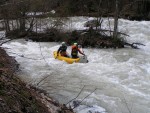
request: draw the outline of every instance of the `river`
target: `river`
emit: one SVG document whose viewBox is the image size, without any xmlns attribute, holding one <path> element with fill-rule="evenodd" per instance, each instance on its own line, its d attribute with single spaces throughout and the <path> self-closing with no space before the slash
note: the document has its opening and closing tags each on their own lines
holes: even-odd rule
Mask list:
<svg viewBox="0 0 150 113">
<path fill-rule="evenodd" d="M 131 36 L 125 38 L 129 42 L 139 42 L 144 44 L 147 46 L 140 46 L 139 45 L 140 49 L 132 49 L 129 47 L 121 49 L 97 49 L 85 48 L 83 49 L 85 53 L 88 57 L 89 63 L 84 64 L 80 63 L 68 64 L 62 61 L 59 61 L 53 58 L 53 51 L 58 49 L 61 43 L 49 42 L 39 42 L 26 41 L 22 39 L 14 40 L 11 42 L 4 44 L 3 47 L 7 47 L 7 51 L 9 55 L 15 56 L 16 60 L 19 62 L 21 71 L 19 75 L 23 80 L 29 84 L 36 85 L 40 88 L 46 90 L 49 94 L 51 96 L 57 100 L 62 103 L 67 103 L 74 98 L 77 98 L 74 100 L 82 101 L 80 106 L 75 109 L 78 113 L 99 113 L 103 111 L 110 113 L 150 113 L 150 48 L 150 21 L 132 21 L 121 19 L 119 21 L 119 30 Z M 88 18 L 81 17 L 79 18 L 72 18 L 71 20 L 76 22 L 69 26 L 82 29 L 85 22 Z M 108 24 L 106 18 L 103 24 L 104 29 Z M 70 52 L 70 47 L 68 47 L 68 52 Z M 111 20 L 111 28 L 113 22 Z"/>
</svg>

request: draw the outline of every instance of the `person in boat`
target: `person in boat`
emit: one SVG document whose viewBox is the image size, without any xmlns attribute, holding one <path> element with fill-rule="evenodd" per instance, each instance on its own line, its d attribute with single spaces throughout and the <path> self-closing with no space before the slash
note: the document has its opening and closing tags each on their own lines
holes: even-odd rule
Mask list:
<svg viewBox="0 0 150 113">
<path fill-rule="evenodd" d="M 68 57 L 66 50 L 67 50 L 67 46 L 65 42 L 62 42 L 62 43 L 58 50 L 57 51 L 57 57 L 60 52 L 61 56 Z"/>
<path fill-rule="evenodd" d="M 78 52 L 83 55 L 86 55 L 82 52 L 81 51 L 78 47 L 78 44 L 76 43 L 75 42 L 72 46 L 71 54 L 72 58 L 80 58 L 78 56 Z"/>
</svg>

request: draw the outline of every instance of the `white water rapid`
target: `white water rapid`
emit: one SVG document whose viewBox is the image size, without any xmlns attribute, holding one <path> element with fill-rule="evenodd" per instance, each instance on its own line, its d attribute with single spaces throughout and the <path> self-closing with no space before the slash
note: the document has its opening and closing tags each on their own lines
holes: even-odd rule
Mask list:
<svg viewBox="0 0 150 113">
<path fill-rule="evenodd" d="M 15 56 L 16 59 L 20 65 L 21 73 L 18 74 L 22 79 L 28 83 L 35 85 L 38 84 L 39 87 L 47 91 L 49 95 L 53 97 L 59 101 L 66 104 L 73 98 L 77 97 L 76 101 L 77 100 L 82 101 L 81 105 L 75 109 L 78 113 L 105 113 L 105 111 L 108 113 L 150 113 L 150 21 L 132 21 L 121 19 L 119 21 L 119 30 L 131 36 L 125 39 L 129 42 L 139 42 L 144 44 L 147 46 L 140 46 L 140 49 L 133 49 L 129 48 L 119 49 L 96 49 L 84 48 L 84 52 L 88 57 L 89 63 L 85 64 L 77 63 L 72 64 L 68 64 L 62 61 L 59 61 L 53 58 L 53 51 L 58 49 L 59 43 L 42 43 L 26 41 L 22 39 L 12 41 L 3 45 L 3 47 L 7 47 L 9 49 L 6 49 L 9 55 Z M 83 17 L 77 18 L 72 18 L 72 22 L 75 21 L 71 26 L 75 28 L 79 29 L 83 28 L 83 24 L 88 19 Z M 106 19 L 103 24 L 104 29 L 108 24 Z M 68 47 L 68 52 L 70 52 L 70 47 Z M 19 55 L 24 55 L 24 57 L 17 56 Z M 77 96 L 80 92 L 81 90 L 81 95 Z M 43 81 L 39 81 L 44 77 Z M 111 21 L 111 27 L 113 22 Z"/>
</svg>

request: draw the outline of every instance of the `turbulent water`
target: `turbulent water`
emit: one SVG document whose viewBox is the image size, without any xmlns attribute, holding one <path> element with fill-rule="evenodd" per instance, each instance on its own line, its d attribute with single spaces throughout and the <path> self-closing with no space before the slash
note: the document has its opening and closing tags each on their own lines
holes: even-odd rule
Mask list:
<svg viewBox="0 0 150 113">
<path fill-rule="evenodd" d="M 64 62 L 59 61 L 53 58 L 53 51 L 58 49 L 60 43 L 45 43 L 27 42 L 22 39 L 13 41 L 2 46 L 7 48 L 7 52 L 11 55 L 15 56 L 20 65 L 21 70 L 20 77 L 28 83 L 31 84 L 36 85 L 44 90 L 48 91 L 49 95 L 53 97 L 61 102 L 67 104 L 71 99 L 77 100 L 76 103 L 79 102 L 80 106 L 75 109 L 78 113 L 98 113 L 102 112 L 115 113 L 150 113 L 150 48 L 150 21 L 131 21 L 120 19 L 119 22 L 119 30 L 126 33 L 131 36 L 125 39 L 129 42 L 141 42 L 147 46 L 140 46 L 140 49 L 133 49 L 129 48 L 119 49 L 96 49 L 84 48 L 84 52 L 88 57 L 89 63 L 85 64 L 78 63 L 70 64 L 70 65 Z M 81 17 L 79 18 L 71 18 L 72 22 L 75 21 L 75 22 L 69 25 L 75 29 L 83 29 L 83 24 L 88 20 L 93 18 L 85 18 Z M 107 19 L 104 19 L 103 28 L 107 28 Z M 68 52 L 70 52 L 70 47 L 68 47 Z M 110 23 L 112 27 L 112 19 Z"/>
</svg>

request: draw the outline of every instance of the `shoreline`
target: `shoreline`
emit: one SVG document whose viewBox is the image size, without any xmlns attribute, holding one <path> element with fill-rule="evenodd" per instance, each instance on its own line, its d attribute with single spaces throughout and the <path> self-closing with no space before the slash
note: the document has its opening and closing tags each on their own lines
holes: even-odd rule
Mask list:
<svg viewBox="0 0 150 113">
<path fill-rule="evenodd" d="M 15 73 L 19 67 L 19 65 L 14 58 L 8 55 L 4 49 L 0 47 L 0 111 L 2 111 L 6 113 L 12 112 L 21 113 L 33 112 L 36 113 L 57 113 L 62 112 L 69 113 L 73 113 L 72 109 L 68 109 L 65 105 L 61 105 L 61 104 L 57 102 L 46 94 L 45 91 L 43 91 L 34 87 L 29 85 L 27 87 L 26 83 L 21 80 Z"/>
</svg>

